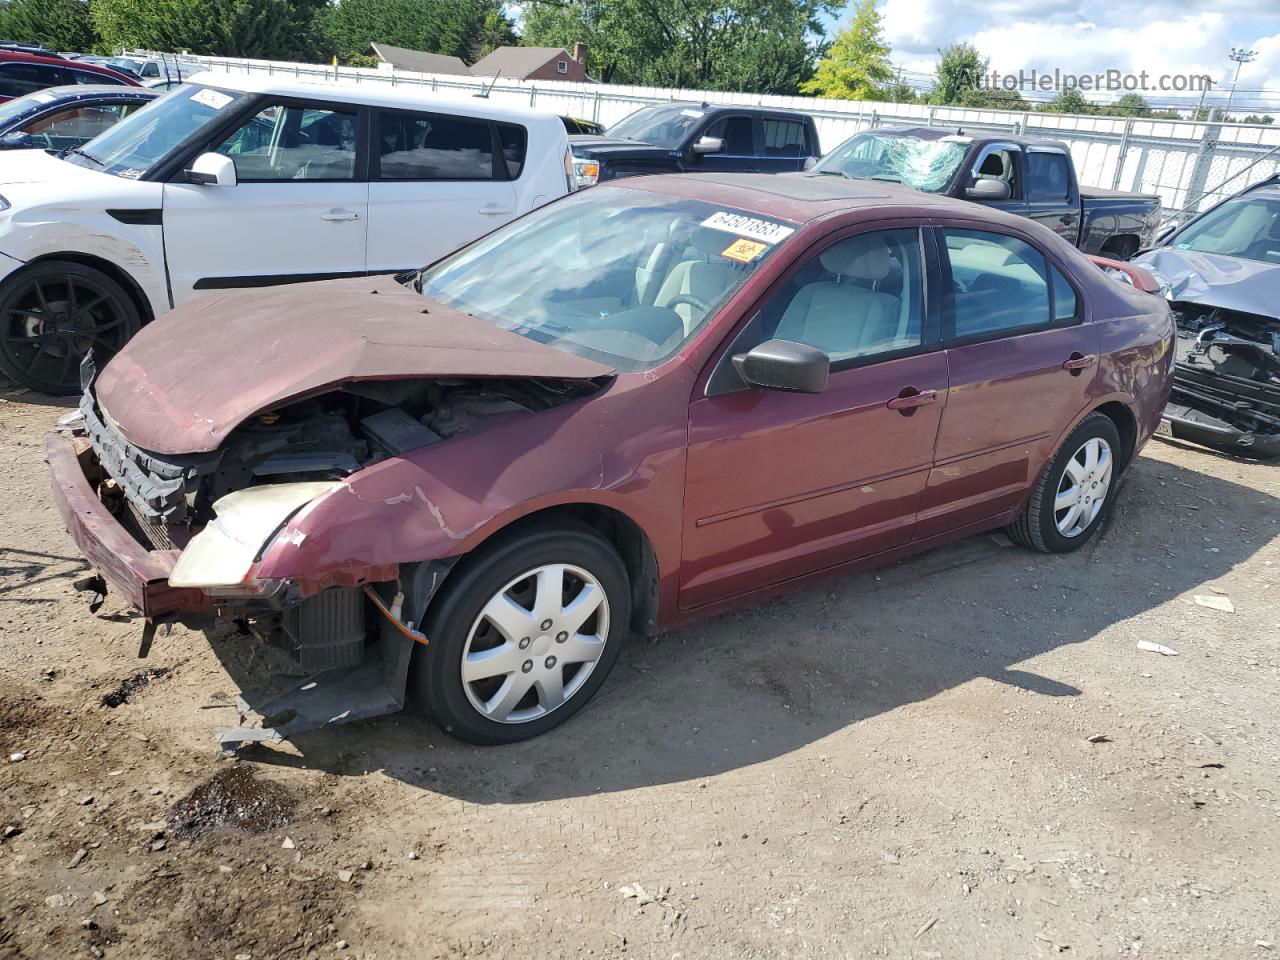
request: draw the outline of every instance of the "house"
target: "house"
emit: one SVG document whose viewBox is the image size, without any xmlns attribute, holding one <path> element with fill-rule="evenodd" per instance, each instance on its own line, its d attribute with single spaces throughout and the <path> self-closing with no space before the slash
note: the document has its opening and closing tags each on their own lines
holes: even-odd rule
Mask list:
<svg viewBox="0 0 1280 960">
<path fill-rule="evenodd" d="M 579 82 L 594 82 L 587 74 L 587 44 L 575 43 L 573 55 L 563 48 L 511 46 L 499 47 L 471 66 L 470 72 L 473 76 L 494 77 L 518 80 L 555 80 Z"/>
<path fill-rule="evenodd" d="M 471 72 L 467 65 L 459 58 L 445 55 L 402 48 L 383 43 L 371 43 L 368 50 L 378 58 L 380 67 L 387 67 L 391 69 L 426 73 L 469 76 Z"/>
</svg>

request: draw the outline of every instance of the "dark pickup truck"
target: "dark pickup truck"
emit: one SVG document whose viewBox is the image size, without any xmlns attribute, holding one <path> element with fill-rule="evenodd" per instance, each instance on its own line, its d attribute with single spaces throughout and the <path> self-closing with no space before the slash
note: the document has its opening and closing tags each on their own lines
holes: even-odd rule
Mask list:
<svg viewBox="0 0 1280 960">
<path fill-rule="evenodd" d="M 683 172 L 734 172 L 777 173 L 802 171 L 822 154 L 813 118 L 791 111 L 677 102 L 643 108 L 618 122 L 602 136 L 569 136 L 577 186 L 584 187 L 602 181 L 644 174 Z"/>
<path fill-rule="evenodd" d="M 1160 217 L 1161 200 L 1158 196 L 1079 186 L 1068 146 L 1058 141 L 990 135 L 971 135 L 951 128 L 878 128 L 854 135 L 813 166 L 812 172 L 899 183 L 927 192 L 978 202 L 1038 221 L 1086 252 L 1122 260 L 1149 246 Z"/>
</svg>

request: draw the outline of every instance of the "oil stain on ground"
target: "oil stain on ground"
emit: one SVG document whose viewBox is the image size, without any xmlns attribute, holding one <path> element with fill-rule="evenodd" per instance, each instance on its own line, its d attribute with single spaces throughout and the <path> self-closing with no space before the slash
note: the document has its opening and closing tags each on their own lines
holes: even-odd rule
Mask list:
<svg viewBox="0 0 1280 960">
<path fill-rule="evenodd" d="M 161 667 L 142 671 L 131 676 L 122 681 L 117 687 L 102 697 L 100 702 L 103 707 L 115 708 L 130 702 L 130 697 L 138 690 L 147 685 L 154 679 L 159 679 L 169 674 L 172 668 L 166 667 Z"/>
<path fill-rule="evenodd" d="M 236 765 L 225 768 L 200 784 L 170 808 L 166 817 L 175 837 L 195 837 L 222 826 L 232 826 L 251 832 L 260 832 L 286 825 L 293 817 L 297 801 L 283 785 L 257 779 L 251 767 Z"/>
</svg>

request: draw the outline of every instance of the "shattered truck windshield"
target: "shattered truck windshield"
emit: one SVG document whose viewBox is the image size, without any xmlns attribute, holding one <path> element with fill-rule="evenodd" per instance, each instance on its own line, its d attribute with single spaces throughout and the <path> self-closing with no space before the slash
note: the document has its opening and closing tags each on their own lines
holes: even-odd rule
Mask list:
<svg viewBox="0 0 1280 960">
<path fill-rule="evenodd" d="M 936 192 L 945 188 L 961 165 L 968 149 L 967 142 L 944 139 L 931 140 L 908 136 L 873 133 L 861 133 L 847 141 L 821 160 L 814 168 L 816 172 L 839 174 L 850 178 L 876 180 L 899 183 L 925 192 Z"/>
</svg>

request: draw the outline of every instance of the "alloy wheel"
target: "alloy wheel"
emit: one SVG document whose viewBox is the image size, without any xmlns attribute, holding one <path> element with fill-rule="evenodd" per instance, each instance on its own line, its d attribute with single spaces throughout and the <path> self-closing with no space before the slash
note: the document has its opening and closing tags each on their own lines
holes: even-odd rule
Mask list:
<svg viewBox="0 0 1280 960">
<path fill-rule="evenodd" d="M 1085 441 L 1068 460 L 1060 480 L 1054 502 L 1054 518 L 1057 530 L 1063 537 L 1070 538 L 1078 536 L 1088 529 L 1100 512 L 1107 498 L 1113 471 L 1113 459 L 1111 447 L 1105 439 L 1094 437 Z"/>
<path fill-rule="evenodd" d="M 568 702 L 586 682 L 603 653 L 609 631 L 609 602 L 603 586 L 590 572 L 569 564 L 544 564 L 510 581 L 490 598 L 474 621 L 463 649 L 460 667 L 462 686 L 471 705 L 483 716 L 499 723 L 523 723 L 542 717 Z"/>
</svg>

